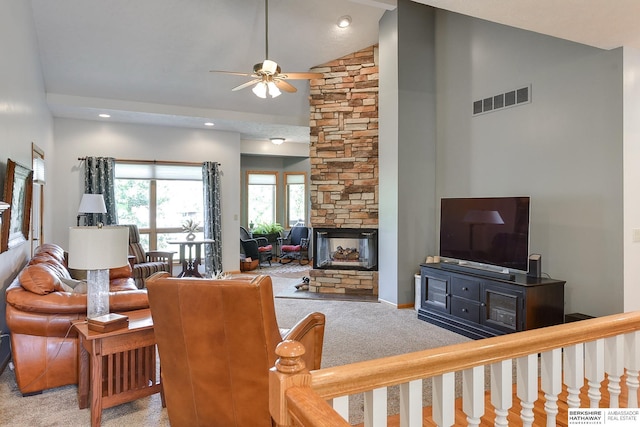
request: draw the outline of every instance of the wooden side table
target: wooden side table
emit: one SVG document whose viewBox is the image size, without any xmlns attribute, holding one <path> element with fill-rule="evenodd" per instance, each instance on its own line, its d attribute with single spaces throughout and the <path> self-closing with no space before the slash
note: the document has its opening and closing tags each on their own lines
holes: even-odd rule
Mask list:
<svg viewBox="0 0 640 427">
<path fill-rule="evenodd" d="M 90 405 L 92 427 L 100 426 L 102 409 L 111 407 L 162 391 L 161 383 L 156 373 L 156 355 L 155 338 L 150 309 L 122 312 L 130 318 L 128 327 L 105 333 L 101 333 L 89 330 L 86 321 L 73 322 L 73 327 L 79 334 L 78 401 L 80 410 L 86 408 Z M 163 407 L 166 405 L 162 396 Z M 92 398 L 89 403 L 89 393 Z"/>
<path fill-rule="evenodd" d="M 182 271 L 177 277 L 196 277 L 200 278 L 203 276 L 199 273 L 198 268 L 202 261 L 201 250 L 201 244 L 210 244 L 214 243 L 214 239 L 200 239 L 196 240 L 167 241 L 170 244 L 176 244 L 180 245 L 180 262 L 182 265 Z M 195 252 L 195 256 L 192 251 L 193 249 Z"/>
</svg>

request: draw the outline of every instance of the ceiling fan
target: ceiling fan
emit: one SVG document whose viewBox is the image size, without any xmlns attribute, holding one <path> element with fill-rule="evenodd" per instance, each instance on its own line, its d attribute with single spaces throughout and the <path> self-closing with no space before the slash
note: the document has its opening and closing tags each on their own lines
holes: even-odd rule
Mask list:
<svg viewBox="0 0 640 427">
<path fill-rule="evenodd" d="M 232 88 L 232 91 L 236 91 L 255 85 L 252 90 L 254 94 L 261 98 L 266 98 L 267 94 L 274 98 L 280 95 L 282 91 L 293 93 L 298 90 L 286 80 L 299 80 L 319 78 L 323 77 L 323 73 L 300 72 L 282 73 L 280 67 L 276 62 L 269 59 L 268 44 L 268 0 L 265 0 L 265 60 L 254 65 L 252 73 L 212 70 L 210 72 L 252 77 L 253 79 L 247 82 Z"/>
</svg>

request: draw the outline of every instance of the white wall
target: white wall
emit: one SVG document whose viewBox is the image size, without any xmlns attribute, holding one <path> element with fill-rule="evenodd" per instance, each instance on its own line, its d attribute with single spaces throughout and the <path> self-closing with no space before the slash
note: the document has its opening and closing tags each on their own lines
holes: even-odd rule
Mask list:
<svg viewBox="0 0 640 427">
<path fill-rule="evenodd" d="M 624 311 L 640 310 L 640 242 L 633 239 L 634 228 L 640 230 L 640 191 L 638 191 L 638 184 L 640 180 L 638 164 L 640 164 L 640 118 L 640 50 L 636 49 L 624 48 L 624 147 L 623 151 L 624 155 L 623 173 L 624 179 L 624 230 L 623 234 L 624 250 Z"/>
<path fill-rule="evenodd" d="M 380 243 L 379 299 L 398 305 L 414 304 L 414 274 L 419 271 L 419 264 L 425 260 L 427 254 L 433 254 L 435 242 L 435 205 L 436 89 L 434 54 L 434 9 L 409 1 L 399 1 L 396 11 L 385 13 L 380 22 L 380 103 L 379 165 L 380 183 L 379 190 L 380 210 L 379 221 Z"/>
<path fill-rule="evenodd" d="M 47 167 L 53 166 L 53 161 L 49 156 L 52 152 L 52 120 L 45 103 L 44 88 L 37 50 L 37 42 L 31 14 L 30 2 L 20 1 L 1 1 L 0 6 L 0 52 L 2 52 L 2 63 L 0 70 L 0 187 L 4 187 L 7 157 L 30 168 L 31 160 L 31 143 L 35 143 L 45 151 Z M 4 294 L 5 290 L 26 260 L 30 250 L 29 242 L 0 255 L 0 333 L 6 333 Z M 2 338 L 0 346 L 0 369 L 7 360 L 9 352 L 9 341 Z M 45 185 L 45 204 L 51 204 L 51 199 Z M 50 215 L 45 220 L 45 227 L 50 226 Z"/>
<path fill-rule="evenodd" d="M 91 121 L 56 118 L 54 125 L 57 165 L 52 177 L 53 183 L 55 204 L 52 208 L 55 220 L 51 240 L 66 248 L 68 241 L 68 227 L 75 225 L 78 207 L 83 189 L 83 175 L 82 162 L 77 158 L 89 156 L 108 156 L 120 159 L 173 161 L 195 162 L 214 161 L 221 163 L 222 177 L 222 201 L 223 269 L 236 271 L 239 267 L 239 247 L 238 232 L 240 213 L 240 137 L 238 133 L 217 131 L 118 123 L 103 121 Z"/>
<path fill-rule="evenodd" d="M 622 49 L 606 51 L 439 10 L 437 22 L 438 139 L 437 150 L 437 197 L 529 195 L 532 199 L 530 252 L 542 254 L 542 270 L 553 278 L 566 280 L 565 313 L 578 312 L 599 316 L 623 311 L 623 218 Z M 527 84 L 532 84 L 532 103 L 474 117 L 470 114 L 472 101 Z"/>
</svg>

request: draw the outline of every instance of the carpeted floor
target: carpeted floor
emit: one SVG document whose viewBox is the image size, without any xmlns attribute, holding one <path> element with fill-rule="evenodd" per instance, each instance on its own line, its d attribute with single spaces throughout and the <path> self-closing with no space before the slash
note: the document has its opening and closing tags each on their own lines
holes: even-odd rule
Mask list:
<svg viewBox="0 0 640 427">
<path fill-rule="evenodd" d="M 335 366 L 468 341 L 467 338 L 419 320 L 414 309 L 399 310 L 387 304 L 362 302 L 284 298 L 274 298 L 279 326 L 285 328 L 291 327 L 306 314 L 316 311 L 324 312 L 327 322 L 325 333 L 323 357 L 323 367 Z M 77 404 L 77 386 L 67 386 L 45 391 L 40 395 L 22 397 L 17 388 L 13 371 L 6 369 L 0 377 L 0 426 L 89 426 L 90 415 L 88 409 L 79 410 Z M 102 426 L 169 426 L 166 409 L 161 408 L 160 395 L 152 396 L 103 410 Z M 284 267 L 280 275 L 276 271 L 280 266 L 255 270 L 259 274 L 270 274 L 273 280 L 275 296 L 298 282 L 307 270 L 293 263 Z M 352 396 L 350 400 L 350 423 L 355 424 L 363 421 L 363 396 Z M 398 395 L 397 387 L 388 389 L 389 399 L 389 413 L 397 413 Z M 430 381 L 424 381 L 424 403 L 430 403 Z"/>
</svg>

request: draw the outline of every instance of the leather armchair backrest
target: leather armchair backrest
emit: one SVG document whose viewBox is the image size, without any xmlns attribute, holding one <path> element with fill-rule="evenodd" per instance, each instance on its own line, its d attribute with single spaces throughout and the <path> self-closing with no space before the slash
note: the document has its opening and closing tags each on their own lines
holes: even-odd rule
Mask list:
<svg viewBox="0 0 640 427">
<path fill-rule="evenodd" d="M 271 426 L 268 402 L 268 371 L 276 361 L 275 348 L 281 339 L 275 315 L 271 277 L 265 276 L 250 278 L 219 280 L 184 278 L 174 278 L 160 272 L 147 280 L 147 287 L 162 370 L 163 385 L 171 426 Z"/>
</svg>

